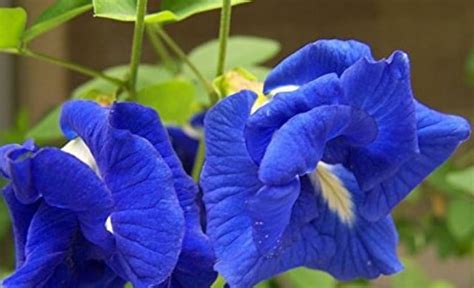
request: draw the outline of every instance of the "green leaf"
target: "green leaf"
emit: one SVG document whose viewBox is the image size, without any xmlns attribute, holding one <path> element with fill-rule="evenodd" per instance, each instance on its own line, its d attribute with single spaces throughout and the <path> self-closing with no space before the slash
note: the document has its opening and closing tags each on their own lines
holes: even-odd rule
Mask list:
<svg viewBox="0 0 474 288">
<path fill-rule="evenodd" d="M 403 257 L 402 261 L 405 267 L 404 271 L 400 273 L 393 276 L 391 282 L 392 283 L 391 287 L 428 287 L 429 281 L 425 273 L 422 269 L 417 263 L 412 260 Z"/>
<path fill-rule="evenodd" d="M 139 66 L 137 82 L 137 91 L 157 83 L 171 79 L 174 76 L 164 68 L 160 66 L 154 65 L 143 64 Z M 72 97 L 75 98 L 84 98 L 89 99 L 91 93 L 95 93 L 99 92 L 109 96 L 115 93 L 116 86 L 102 79 L 93 79 L 76 88 L 73 92 Z M 121 65 L 119 66 L 112 67 L 104 71 L 108 75 L 123 79 L 125 79 L 129 71 L 129 65 Z"/>
<path fill-rule="evenodd" d="M 24 31 L 26 23 L 27 17 L 26 11 L 22 8 L 19 7 L 15 8 L 0 8 L 0 50 L 12 51 L 16 51 L 20 48 L 22 35 Z"/>
<path fill-rule="evenodd" d="M 47 115 L 27 133 L 27 138 L 32 138 L 40 142 L 45 142 L 62 138 L 63 137 L 59 127 L 60 107 L 57 107 Z M 102 79 L 93 79 L 79 86 L 73 91 L 72 96 L 73 99 L 90 99 L 97 100 L 103 97 L 111 99 L 115 98 L 116 86 Z M 170 79 L 172 76 L 167 70 L 159 66 L 143 64 L 139 66 L 137 84 L 137 89 L 142 89 Z M 122 78 L 126 77 L 129 67 L 128 65 L 121 65 L 107 69 L 104 72 L 112 76 Z"/>
<path fill-rule="evenodd" d="M 264 281 L 259 283 L 254 287 L 257 288 L 272 288 L 272 286 L 270 282 L 268 281 Z"/>
<path fill-rule="evenodd" d="M 280 46 L 278 42 L 271 39 L 248 36 L 234 36 L 229 38 L 225 70 L 229 70 L 233 68 L 240 67 L 247 69 L 254 74 L 254 72 L 252 68 L 274 57 L 280 50 Z M 188 56 L 191 62 L 193 62 L 201 72 L 205 76 L 210 80 L 214 78 L 217 65 L 217 58 L 219 47 L 219 43 L 217 39 L 205 43 L 197 47 L 190 52 Z M 192 74 L 191 71 L 185 69 L 186 73 Z"/>
<path fill-rule="evenodd" d="M 452 284 L 448 282 L 444 281 L 435 281 L 430 284 L 428 288 L 454 288 L 456 287 Z"/>
<path fill-rule="evenodd" d="M 474 166 L 472 166 L 462 170 L 449 173 L 447 175 L 446 179 L 449 184 L 459 189 L 467 192 L 472 195 L 474 195 Z"/>
<path fill-rule="evenodd" d="M 180 79 L 175 79 L 145 88 L 138 92 L 137 98 L 137 102 L 144 105 L 154 108 L 159 114 L 163 122 L 175 124 L 185 124 L 192 115 L 193 113 L 193 105 L 195 98 L 195 87 L 191 82 Z"/>
<path fill-rule="evenodd" d="M 161 2 L 161 11 L 153 12 L 145 16 L 145 21 L 148 23 L 160 23 L 175 22 L 183 20 L 195 14 L 222 7 L 222 0 L 171 0 L 169 1 L 165 0 Z M 93 0 L 94 12 L 97 17 L 109 18 L 114 20 L 130 22 L 135 21 L 137 0 L 123 0 L 119 1 L 113 0 Z M 236 5 L 250 2 L 250 0 L 233 0 L 231 5 Z"/>
<path fill-rule="evenodd" d="M 221 8 L 223 1 L 221 0 L 161 0 L 161 11 L 168 11 L 175 15 L 175 21 L 180 21 L 185 19 L 193 15 L 215 9 Z M 230 2 L 232 5 L 236 5 L 250 2 L 250 0 L 234 0 Z"/>
<path fill-rule="evenodd" d="M 58 0 L 50 6 L 38 17 L 30 28 L 25 32 L 24 37 L 25 42 L 29 42 L 34 38 L 45 32 L 54 28 L 91 9 L 92 5 L 91 0 Z"/>
<path fill-rule="evenodd" d="M 63 136 L 59 126 L 59 121 L 61 109 L 59 106 L 49 113 L 37 124 L 30 130 L 29 130 L 27 134 L 27 138 L 31 138 L 40 143 L 45 142 L 52 140 L 61 139 Z"/>
<path fill-rule="evenodd" d="M 450 202 L 448 207 L 447 218 L 447 225 L 449 230 L 453 235 L 456 239 L 462 240 L 468 238 L 474 231 L 474 221 L 471 220 L 474 219 L 473 211 L 474 213 L 474 202 L 464 199 L 457 199 Z"/>
<path fill-rule="evenodd" d="M 98 17 L 108 18 L 121 21 L 134 21 L 136 16 L 136 10 L 137 0 L 123 0 L 119 1 L 113 0 L 93 0 L 94 14 Z"/>
<path fill-rule="evenodd" d="M 428 177 L 426 181 L 432 186 L 436 188 L 436 189 L 450 197 L 459 195 L 460 190 L 447 181 L 447 175 L 454 171 L 455 171 L 453 165 L 449 161 L 444 164 L 438 168 Z"/>
<path fill-rule="evenodd" d="M 26 133 L 28 130 L 28 117 L 27 113 L 25 109 L 19 109 L 21 110 L 17 113 L 15 126 L 9 129 L 0 132 L 0 145 L 8 143 L 19 143 L 24 141 Z"/>
<path fill-rule="evenodd" d="M 322 288 L 331 288 L 336 287 L 337 281 L 333 277 L 326 273 L 319 271 L 309 269 L 305 268 L 298 268 L 285 273 L 283 277 L 292 283 L 291 287 L 296 288 L 317 287 Z"/>
</svg>

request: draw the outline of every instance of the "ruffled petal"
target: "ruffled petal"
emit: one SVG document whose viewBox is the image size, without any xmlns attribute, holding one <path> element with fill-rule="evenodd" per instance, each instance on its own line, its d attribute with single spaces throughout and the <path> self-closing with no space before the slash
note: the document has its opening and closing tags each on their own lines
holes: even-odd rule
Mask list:
<svg viewBox="0 0 474 288">
<path fill-rule="evenodd" d="M 65 259 L 76 234 L 78 230 L 77 220 L 73 214 L 65 210 L 50 207 L 43 203 L 39 208 L 32 221 L 29 229 L 25 251 L 25 261 L 16 271 L 3 282 L 3 287 L 42 287 L 46 286 L 49 279 L 55 273 L 56 269 Z"/>
<path fill-rule="evenodd" d="M 248 150 L 250 154 L 256 163 L 260 162 L 271 139 L 275 131 L 290 119 L 300 113 L 306 112 L 318 106 L 323 105 L 337 104 L 342 98 L 342 88 L 337 74 L 328 74 L 310 82 L 304 85 L 295 91 L 284 93 L 279 93 L 263 106 L 250 116 L 246 125 L 245 134 Z"/>
<path fill-rule="evenodd" d="M 111 235 L 106 231 L 105 226 L 106 219 L 111 213 L 113 204 L 111 195 L 107 188 L 100 178 L 85 164 L 73 156 L 55 148 L 46 148 L 39 151 L 31 160 L 30 172 L 34 180 L 33 183 L 35 189 L 40 192 L 45 202 L 49 205 L 54 207 L 68 210 L 74 212 L 77 216 L 81 224 L 81 228 L 86 238 L 90 241 L 106 249 L 111 249 L 113 245 Z M 61 175 L 62 181 L 58 181 L 58 175 Z"/>
<path fill-rule="evenodd" d="M 8 145 L 1 146 L 0 149 L 0 175 L 5 178 L 9 179 L 10 177 L 9 167 L 9 162 L 10 162 L 7 156 L 11 151 L 16 150 L 22 148 L 22 146 L 17 144 L 6 144 Z"/>
<path fill-rule="evenodd" d="M 378 131 L 377 138 L 367 146 L 353 149 L 349 154 L 344 165 L 354 173 L 362 190 L 370 189 L 390 176 L 412 155 L 418 151 L 418 145 L 416 133 L 415 105 L 410 83 L 410 70 L 408 56 L 402 52 L 395 52 L 389 59 L 376 62 L 365 59 L 359 61 L 344 72 L 341 77 L 342 85 L 344 89 L 345 104 L 365 112 L 373 118 L 377 125 Z"/>
<path fill-rule="evenodd" d="M 36 152 L 28 147 L 18 145 L 17 149 L 10 149 L 4 157 L 4 166 L 6 167 L 5 172 L 11 180 L 12 185 L 14 188 L 15 195 L 21 203 L 27 205 L 36 202 L 41 196 L 41 192 L 34 187 L 34 180 L 31 171 L 31 157 Z"/>
<path fill-rule="evenodd" d="M 349 106 L 339 105 L 323 105 L 312 109 L 308 112 L 297 115 L 284 124 L 281 129 L 276 132 L 269 145 L 260 166 L 259 174 L 260 180 L 266 184 L 273 185 L 281 185 L 287 183 L 296 176 L 306 174 L 314 170 L 317 164 L 322 158 L 324 151 L 326 142 L 337 137 L 343 137 L 350 146 L 361 146 L 370 143 L 377 136 L 377 128 L 372 118 L 362 111 Z"/>
<path fill-rule="evenodd" d="M 7 204 L 11 218 L 12 222 L 14 239 L 15 245 L 16 267 L 22 266 L 25 260 L 25 247 L 27 239 L 28 234 L 28 230 L 30 226 L 32 219 L 38 208 L 39 202 L 27 205 L 20 203 L 16 197 L 11 185 L 7 185 L 7 186 L 3 188 L 3 195 L 4 199 Z"/>
<path fill-rule="evenodd" d="M 173 185 L 173 180 L 171 172 L 161 157 L 149 142 L 124 130 L 110 129 L 109 134 L 103 146 L 103 153 L 95 156 L 107 186 L 111 192 L 115 203 L 114 212 L 110 215 L 111 230 L 115 237 L 117 248 L 117 255 L 113 261 L 118 261 L 127 277 L 136 287 L 146 287 L 159 284 L 169 276 L 175 267 L 181 248 L 184 231 L 184 218 Z"/>
<path fill-rule="evenodd" d="M 341 201 L 341 197 L 330 199 L 330 196 L 325 196 L 321 190 L 324 186 L 316 186 L 318 208 L 320 212 L 318 218 L 311 225 L 322 234 L 332 238 L 335 243 L 336 253 L 331 257 L 324 260 L 316 259 L 307 266 L 326 271 L 339 280 L 351 280 L 357 278 L 373 279 L 381 275 L 389 275 L 401 271 L 403 268 L 397 257 L 398 236 L 392 218 L 388 216 L 376 222 L 368 222 L 355 211 L 351 222 L 344 222 L 339 210 L 334 208 L 332 201 Z M 329 166 L 329 172 L 335 176 L 349 193 L 349 201 L 353 202 L 353 207 L 358 207 L 363 199 L 363 192 L 361 192 L 355 179 L 346 169 L 339 165 L 337 166 Z M 337 192 L 333 190 L 325 192 L 330 193 Z"/>
<path fill-rule="evenodd" d="M 222 274 L 231 287 L 251 287 L 257 283 L 289 269 L 302 265 L 309 259 L 316 258 L 326 258 L 335 251 L 331 248 L 330 240 L 318 234 L 316 230 L 301 226 L 301 219 L 310 219 L 314 217 L 315 211 L 306 205 L 307 198 L 299 196 L 305 201 L 297 200 L 294 206 L 302 208 L 297 213 L 293 212 L 290 223 L 283 236 L 277 242 L 276 248 L 264 254 L 258 249 L 254 231 L 254 221 L 248 209 L 249 201 L 259 190 L 263 185 L 258 179 L 258 168 L 248 153 L 244 137 L 244 128 L 256 95 L 249 91 L 243 91 L 223 100 L 208 112 L 205 120 L 206 158 L 201 179 L 208 216 L 208 222 L 207 231 L 213 243 L 218 261 L 215 266 L 216 270 Z M 301 239 L 310 239 L 307 243 Z"/>
<path fill-rule="evenodd" d="M 446 161 L 461 143 L 468 139 L 471 130 L 470 126 L 466 120 L 460 117 L 443 114 L 428 108 L 422 104 L 417 103 L 416 108 L 417 130 L 420 152 L 412 156 L 406 163 L 401 166 L 396 174 L 367 192 L 366 198 L 363 204 L 360 208 L 360 212 L 368 221 L 376 221 L 384 217 L 402 200 L 407 196 L 409 192 L 419 184 L 432 172 L 439 166 Z"/>
<path fill-rule="evenodd" d="M 151 143 L 159 153 L 170 169 L 173 175 L 174 184 L 181 206 L 185 212 L 194 214 L 193 217 L 198 217 L 198 210 L 195 201 L 197 193 L 197 187 L 191 178 L 185 172 L 181 164 L 172 147 L 168 137 L 167 131 L 162 124 L 157 114 L 154 110 L 135 103 L 115 103 L 111 110 L 110 123 L 115 128 L 128 130 L 133 134 L 143 137 Z"/>
<path fill-rule="evenodd" d="M 81 100 L 73 100 L 65 103 L 62 108 L 60 120 L 61 129 L 66 137 L 71 140 L 79 136 L 79 137 L 83 139 L 87 146 L 91 151 L 94 156 L 100 153 L 108 128 L 108 121 L 109 109 L 101 106 L 93 101 Z"/>
<path fill-rule="evenodd" d="M 290 222 L 293 207 L 299 195 L 300 187 L 300 183 L 298 177 L 287 185 L 277 186 L 264 186 L 253 196 L 248 201 L 247 208 L 250 216 L 253 221 L 253 237 L 259 251 L 264 255 L 279 246 L 278 243 L 287 227 Z"/>
<path fill-rule="evenodd" d="M 169 141 L 167 133 L 155 111 L 140 105 L 132 103 L 117 103 L 112 107 L 111 114 L 111 123 L 115 128 L 128 130 L 132 133 L 145 138 L 155 147 L 173 173 L 174 184 L 186 222 L 186 230 L 181 254 L 176 268 L 171 278 L 172 282 L 180 283 L 185 285 L 181 287 L 208 287 L 215 279 L 217 275 L 213 270 L 214 255 L 211 246 L 207 237 L 202 231 L 200 223 L 200 212 L 196 203 L 197 190 L 197 186 L 193 181 L 185 172 Z"/>
<path fill-rule="evenodd" d="M 264 89 L 264 93 L 268 94 L 273 90 L 286 86 L 300 86 L 317 78 L 325 74 L 334 73 L 340 75 L 350 66 L 358 60 L 365 57 L 373 60 L 370 49 L 367 45 L 357 41 L 351 40 L 346 41 L 336 40 L 318 40 L 318 41 L 308 44 L 285 59 L 272 70 L 265 81 Z"/>
</svg>

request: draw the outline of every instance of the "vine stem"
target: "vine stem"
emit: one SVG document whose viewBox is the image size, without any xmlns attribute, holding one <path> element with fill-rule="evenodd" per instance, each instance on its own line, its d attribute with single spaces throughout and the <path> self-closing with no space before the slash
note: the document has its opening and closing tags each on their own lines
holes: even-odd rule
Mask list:
<svg viewBox="0 0 474 288">
<path fill-rule="evenodd" d="M 152 27 L 148 24 L 147 26 L 146 24 L 146 32 L 149 40 L 155 52 L 159 57 L 162 61 L 165 67 L 168 71 L 172 73 L 176 73 L 177 71 L 176 66 L 173 60 L 165 46 L 160 38 L 158 38 Z"/>
<path fill-rule="evenodd" d="M 202 169 L 205 156 L 205 144 L 204 137 L 203 135 L 200 139 L 198 149 L 192 171 L 192 177 L 196 183 L 199 183 L 199 180 Z"/>
<path fill-rule="evenodd" d="M 137 5 L 137 9 L 134 30 L 131 58 L 130 63 L 129 82 L 130 94 L 130 98 L 132 99 L 136 98 L 136 84 L 137 80 L 138 68 L 140 62 L 142 51 L 142 46 L 145 27 L 145 17 L 147 9 L 147 0 L 138 0 Z"/>
<path fill-rule="evenodd" d="M 94 78 L 99 78 L 109 82 L 119 87 L 128 88 L 125 82 L 118 78 L 106 75 L 106 74 L 81 65 L 76 63 L 54 57 L 26 49 L 22 49 L 19 53 L 19 55 L 27 56 L 32 58 L 50 63 L 85 75 Z"/>
<path fill-rule="evenodd" d="M 230 31 L 231 17 L 231 8 L 232 10 L 231 0 L 223 0 L 223 7 L 221 11 L 220 27 L 219 32 L 219 49 L 217 69 L 216 77 L 220 76 L 224 73 L 226 56 L 227 48 L 227 43 Z M 192 172 L 193 179 L 197 182 L 199 182 L 199 179 L 204 162 L 205 158 L 205 149 L 206 151 L 204 136 L 200 140 L 198 150 Z M 209 94 L 210 98 L 211 107 L 218 102 L 219 99 L 212 86 Z M 199 71 L 191 63 L 190 68 L 196 72 L 200 75 Z M 184 57 L 183 59 L 186 63 L 187 58 L 184 52 L 180 51 Z M 169 36 L 165 34 L 166 35 L 159 35 L 167 42 L 163 36 Z M 171 42 L 173 40 L 170 38 Z"/>
<path fill-rule="evenodd" d="M 215 93 L 214 89 L 207 79 L 202 74 L 196 66 L 189 59 L 186 54 L 179 46 L 167 33 L 160 25 L 154 25 L 153 27 L 157 33 L 160 37 L 177 56 L 188 66 L 198 79 L 204 87 L 208 93 L 211 105 L 215 104 L 218 100 L 217 94 Z"/>
<path fill-rule="evenodd" d="M 231 0 L 223 0 L 223 7 L 221 11 L 220 25 L 219 36 L 219 50 L 217 66 L 216 78 L 224 73 L 226 56 L 227 50 L 227 44 L 230 31 L 231 15 L 231 8 L 232 10 Z"/>
</svg>

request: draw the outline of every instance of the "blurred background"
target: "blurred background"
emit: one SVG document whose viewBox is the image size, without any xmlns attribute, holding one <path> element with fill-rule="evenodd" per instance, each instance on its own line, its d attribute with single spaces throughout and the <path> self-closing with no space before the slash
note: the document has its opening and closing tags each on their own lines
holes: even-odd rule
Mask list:
<svg viewBox="0 0 474 288">
<path fill-rule="evenodd" d="M 387 57 L 397 48 L 410 54 L 412 69 L 412 82 L 415 95 L 419 100 L 440 111 L 462 115 L 472 123 L 474 118 L 474 0 L 255 0 L 250 4 L 236 6 L 233 11 L 231 35 L 249 35 L 273 39 L 279 42 L 281 48 L 276 56 L 265 61 L 264 66 L 271 67 L 281 59 L 306 43 L 322 38 L 356 39 L 370 44 L 377 58 Z M 412 194 L 395 212 L 401 239 L 400 249 L 407 271 L 391 279 L 382 278 L 373 282 L 337 283 L 328 276 L 300 271 L 278 281 L 283 287 L 432 287 L 445 288 L 454 287 L 467 288 L 474 287 L 473 237 L 474 233 L 474 174 L 472 166 L 474 162 L 473 144 L 471 140 L 456 153 L 455 157 Z M 24 139 L 26 131 L 64 100 L 70 97 L 73 90 L 89 78 L 55 66 L 35 60 L 0 54 L 0 144 Z M 89 12 L 35 40 L 31 45 L 35 50 L 74 61 L 99 70 L 129 62 L 133 25 L 94 17 Z M 219 24 L 219 11 L 194 16 L 182 22 L 168 26 L 167 30 L 186 51 L 190 51 L 201 43 L 216 38 Z M 0 208 L 0 269 L 5 272 L 13 268 L 11 236 L 7 214 L 4 206 Z M 0 1 L 0 6 L 21 6 L 27 9 L 30 22 L 54 1 L 44 0 Z M 157 59 L 150 44 L 145 42 L 143 62 L 156 63 Z M 311 286 L 298 280 L 306 277 L 322 284 Z"/>
</svg>

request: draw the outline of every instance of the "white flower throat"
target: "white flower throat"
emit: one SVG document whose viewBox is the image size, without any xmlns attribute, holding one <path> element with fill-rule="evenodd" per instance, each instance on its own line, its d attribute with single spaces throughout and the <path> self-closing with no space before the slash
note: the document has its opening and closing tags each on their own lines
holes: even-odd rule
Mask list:
<svg viewBox="0 0 474 288">
<path fill-rule="evenodd" d="M 84 163 L 97 173 L 99 176 L 99 172 L 97 164 L 89 148 L 84 142 L 81 138 L 78 137 L 73 140 L 69 141 L 61 150 L 76 157 L 78 159 Z"/>
<path fill-rule="evenodd" d="M 314 187 L 320 187 L 321 195 L 326 202 L 330 210 L 334 212 L 342 222 L 351 226 L 355 219 L 355 216 L 353 210 L 353 201 L 350 193 L 339 178 L 331 172 L 327 164 L 319 162 L 315 171 L 309 175 Z"/>
</svg>

